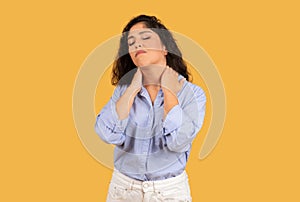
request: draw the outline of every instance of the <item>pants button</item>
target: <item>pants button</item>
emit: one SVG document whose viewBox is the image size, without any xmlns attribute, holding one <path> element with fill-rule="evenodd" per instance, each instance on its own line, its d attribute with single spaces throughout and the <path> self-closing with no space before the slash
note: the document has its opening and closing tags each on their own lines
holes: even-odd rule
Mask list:
<svg viewBox="0 0 300 202">
<path fill-rule="evenodd" d="M 144 188 L 148 188 L 149 187 L 148 183 L 144 183 L 143 186 Z"/>
</svg>

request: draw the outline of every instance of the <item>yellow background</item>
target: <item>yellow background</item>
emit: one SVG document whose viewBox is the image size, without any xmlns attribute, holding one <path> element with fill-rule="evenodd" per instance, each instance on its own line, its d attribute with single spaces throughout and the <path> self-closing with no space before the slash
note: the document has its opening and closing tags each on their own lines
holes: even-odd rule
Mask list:
<svg viewBox="0 0 300 202">
<path fill-rule="evenodd" d="M 1 27 L 0 48 L 1 46 L 0 75 L 1 105 L 0 150 L 1 159 L 0 184 L 0 201 L 104 201 L 111 174 L 111 170 L 103 166 L 91 157 L 80 142 L 74 125 L 72 111 L 72 96 L 75 79 L 83 61 L 94 48 L 112 36 L 120 33 L 123 27 L 131 17 L 143 13 L 157 15 L 169 29 L 189 36 L 206 50 L 217 66 L 224 83 L 227 99 L 227 111 L 226 120 L 221 138 L 213 152 L 203 161 L 198 160 L 198 154 L 204 137 L 204 133 L 195 140 L 190 160 L 187 167 L 194 201 L 212 202 L 227 201 L 235 202 L 246 201 L 300 201 L 299 189 L 300 185 L 299 140 L 299 50 L 299 5 L 294 1 L 206 1 L 160 1 L 156 0 L 91 1 L 31 1 L 1 2 L 0 11 Z M 99 110 L 100 104 L 96 103 L 95 109 Z"/>
</svg>

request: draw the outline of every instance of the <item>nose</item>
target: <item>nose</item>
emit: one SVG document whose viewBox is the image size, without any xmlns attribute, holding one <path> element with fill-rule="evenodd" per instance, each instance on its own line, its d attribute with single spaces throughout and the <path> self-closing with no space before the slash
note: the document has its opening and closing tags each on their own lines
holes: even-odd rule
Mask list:
<svg viewBox="0 0 300 202">
<path fill-rule="evenodd" d="M 136 44 L 135 46 L 136 50 L 137 48 L 141 48 L 143 46 L 140 44 Z"/>
<path fill-rule="evenodd" d="M 142 47 L 141 41 L 137 40 L 136 39 L 135 46 L 136 50 L 137 49 Z"/>
</svg>

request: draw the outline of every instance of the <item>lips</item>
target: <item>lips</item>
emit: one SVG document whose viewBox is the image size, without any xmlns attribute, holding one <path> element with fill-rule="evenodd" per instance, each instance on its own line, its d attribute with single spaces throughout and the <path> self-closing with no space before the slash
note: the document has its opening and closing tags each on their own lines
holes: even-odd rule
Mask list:
<svg viewBox="0 0 300 202">
<path fill-rule="evenodd" d="M 139 54 L 146 53 L 146 51 L 142 50 L 138 50 L 135 55 L 136 58 Z"/>
</svg>

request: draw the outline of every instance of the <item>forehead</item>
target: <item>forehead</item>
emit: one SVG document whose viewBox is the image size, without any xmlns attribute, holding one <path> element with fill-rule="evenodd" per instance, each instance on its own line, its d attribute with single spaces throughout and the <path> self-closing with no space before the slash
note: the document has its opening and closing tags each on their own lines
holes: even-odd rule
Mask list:
<svg viewBox="0 0 300 202">
<path fill-rule="evenodd" d="M 130 31 L 134 31 L 134 30 L 147 28 L 147 26 L 142 22 L 140 22 L 135 24 L 130 28 L 129 32 Z"/>
<path fill-rule="evenodd" d="M 142 22 L 140 22 L 136 24 L 131 27 L 129 31 L 128 36 L 136 34 L 139 34 L 140 32 L 147 31 L 153 32 L 151 29 L 147 28 L 147 26 Z"/>
</svg>

